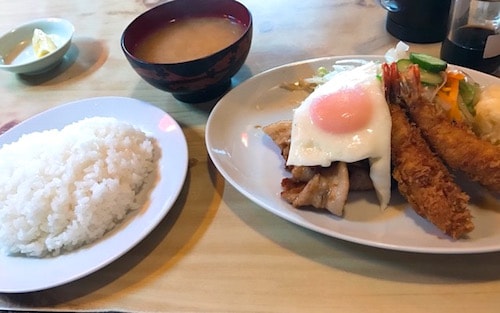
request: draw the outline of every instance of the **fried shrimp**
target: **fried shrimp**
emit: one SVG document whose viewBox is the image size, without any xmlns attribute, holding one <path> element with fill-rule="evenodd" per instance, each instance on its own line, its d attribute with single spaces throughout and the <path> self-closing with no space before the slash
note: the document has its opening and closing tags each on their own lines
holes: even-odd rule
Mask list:
<svg viewBox="0 0 500 313">
<path fill-rule="evenodd" d="M 421 87 L 419 70 L 417 66 L 412 66 L 406 74 L 402 76 L 400 91 L 402 103 L 408 111 L 412 120 L 416 123 L 433 149 L 444 161 L 447 165 L 453 169 L 462 171 L 471 179 L 493 192 L 500 193 L 500 146 L 496 146 L 485 140 L 481 139 L 475 135 L 468 125 L 452 121 L 437 107 L 419 93 Z"/>
<path fill-rule="evenodd" d="M 396 68 L 387 64 L 383 64 L 383 72 L 385 89 L 389 104 L 392 122 L 391 141 L 391 155 L 394 168 L 393 175 L 398 184 L 398 189 L 411 205 L 416 213 L 428 220 L 445 233 L 453 238 L 457 239 L 472 231 L 474 227 L 471 214 L 467 207 L 469 198 L 454 181 L 448 170 L 439 158 L 435 156 L 422 136 L 419 129 L 410 123 L 405 113 L 399 104 L 400 85 L 399 74 Z"/>
</svg>

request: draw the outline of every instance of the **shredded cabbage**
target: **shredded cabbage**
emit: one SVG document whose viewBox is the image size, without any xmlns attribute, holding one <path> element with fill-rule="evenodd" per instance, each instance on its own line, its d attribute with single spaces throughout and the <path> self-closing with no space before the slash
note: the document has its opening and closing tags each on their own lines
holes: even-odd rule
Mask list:
<svg viewBox="0 0 500 313">
<path fill-rule="evenodd" d="M 401 59 L 408 59 L 409 57 L 409 45 L 401 41 L 393 48 L 390 48 L 385 54 L 385 61 L 389 63 L 396 62 Z"/>
</svg>

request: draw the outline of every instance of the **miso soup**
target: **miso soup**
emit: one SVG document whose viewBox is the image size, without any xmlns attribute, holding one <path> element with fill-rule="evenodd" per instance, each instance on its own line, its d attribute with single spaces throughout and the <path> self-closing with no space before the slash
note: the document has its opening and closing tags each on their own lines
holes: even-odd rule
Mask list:
<svg viewBox="0 0 500 313">
<path fill-rule="evenodd" d="M 136 47 L 134 55 L 143 60 L 153 63 L 175 63 L 193 60 L 207 56 L 219 51 L 235 42 L 241 37 L 245 30 L 244 26 L 237 22 L 228 18 L 222 17 L 192 17 L 168 23 L 154 32 L 144 38 L 142 42 Z"/>
</svg>

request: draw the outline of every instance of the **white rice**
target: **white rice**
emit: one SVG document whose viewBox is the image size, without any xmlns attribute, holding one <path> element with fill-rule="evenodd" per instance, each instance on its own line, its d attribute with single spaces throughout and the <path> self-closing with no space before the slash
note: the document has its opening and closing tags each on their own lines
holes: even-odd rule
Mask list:
<svg viewBox="0 0 500 313">
<path fill-rule="evenodd" d="M 138 209 L 137 195 L 144 183 L 147 176 L 154 170 L 153 143 L 141 130 L 113 118 L 95 117 L 85 119 L 67 126 L 61 130 L 51 130 L 24 135 L 17 142 L 4 145 L 0 150 L 0 250 L 6 254 L 23 255 L 39 257 L 50 255 L 54 256 L 95 241 L 122 221 L 130 211 Z"/>
</svg>

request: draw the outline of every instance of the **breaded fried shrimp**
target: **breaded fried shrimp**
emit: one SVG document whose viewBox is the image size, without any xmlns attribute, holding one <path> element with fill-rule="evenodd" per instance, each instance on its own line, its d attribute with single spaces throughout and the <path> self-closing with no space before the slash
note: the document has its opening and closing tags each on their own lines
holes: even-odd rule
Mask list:
<svg viewBox="0 0 500 313">
<path fill-rule="evenodd" d="M 444 161 L 451 168 L 462 171 L 472 180 L 477 182 L 493 192 L 500 193 L 500 146 L 496 146 L 491 143 L 476 136 L 467 125 L 451 121 L 445 115 L 443 111 L 441 111 L 427 99 L 421 96 L 417 88 L 420 88 L 419 75 L 418 68 L 413 68 L 403 77 L 402 82 L 401 94 L 403 98 L 402 102 L 407 109 L 412 120 L 417 124 L 425 138 L 434 150 Z"/>
<path fill-rule="evenodd" d="M 418 129 L 409 123 L 404 112 L 398 105 L 391 105 L 390 109 L 394 126 L 391 137 L 392 162 L 394 166 L 393 177 L 398 183 L 398 188 L 400 192 L 408 201 L 419 215 L 427 219 L 448 235 L 456 239 L 473 230 L 472 218 L 467 206 L 469 197 L 456 185 L 444 164 L 434 155 L 421 135 Z"/>
<path fill-rule="evenodd" d="M 417 127 L 410 123 L 406 114 L 398 103 L 400 91 L 399 73 L 395 67 L 384 63 L 383 67 L 384 83 L 389 104 L 392 122 L 391 141 L 391 154 L 393 166 L 393 177 L 398 183 L 398 189 L 411 205 L 416 213 L 428 220 L 445 233 L 456 239 L 462 237 L 474 229 L 470 212 L 467 207 L 469 198 L 454 181 L 446 166 L 441 161 L 431 150 Z"/>
</svg>

